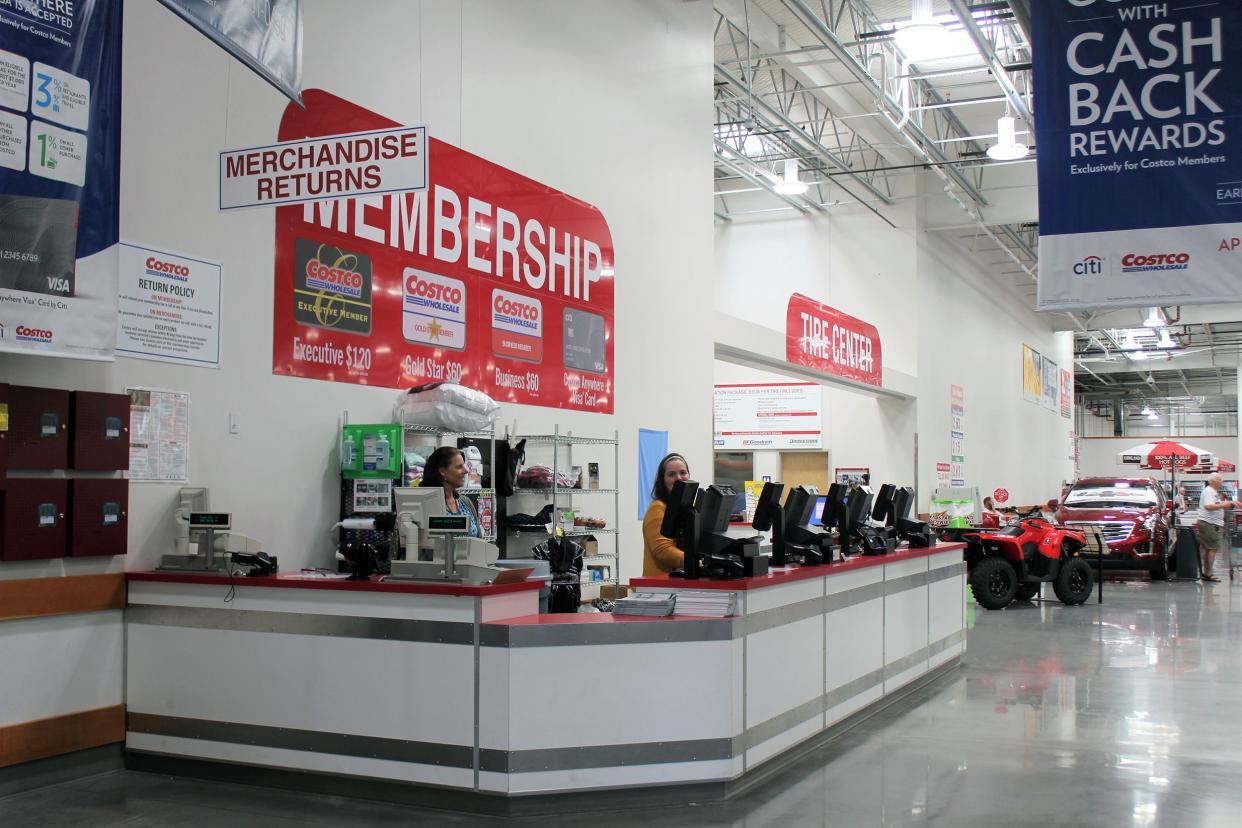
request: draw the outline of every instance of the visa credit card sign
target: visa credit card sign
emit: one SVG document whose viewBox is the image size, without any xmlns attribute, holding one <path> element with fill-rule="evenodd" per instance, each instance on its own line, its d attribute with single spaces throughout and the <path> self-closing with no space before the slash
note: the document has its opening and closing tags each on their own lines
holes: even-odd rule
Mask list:
<svg viewBox="0 0 1242 828">
<path fill-rule="evenodd" d="M 1158 306 L 1238 301 L 1242 288 L 1242 83 L 1236 82 L 1242 67 L 1242 2 L 1142 2 L 1138 0 L 1051 0 L 1031 4 L 1039 203 L 1039 255 L 1038 310 Z"/>
<path fill-rule="evenodd" d="M 273 373 L 331 381 L 402 388 L 430 381 L 453 381 L 484 391 L 499 401 L 607 413 L 614 410 L 614 250 L 608 225 L 597 208 L 439 140 L 427 138 L 427 183 L 424 191 L 375 194 L 277 207 Z M 287 107 L 277 140 L 284 142 L 395 127 L 383 117 L 315 88 L 302 92 L 306 108 Z"/>
</svg>

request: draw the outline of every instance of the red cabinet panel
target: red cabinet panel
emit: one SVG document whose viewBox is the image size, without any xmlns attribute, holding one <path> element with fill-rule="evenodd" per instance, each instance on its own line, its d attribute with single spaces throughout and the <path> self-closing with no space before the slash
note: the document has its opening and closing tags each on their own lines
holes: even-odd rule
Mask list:
<svg viewBox="0 0 1242 828">
<path fill-rule="evenodd" d="M 13 469 L 62 469 L 67 467 L 69 455 L 69 429 L 70 391 L 11 385 L 9 389 L 9 451 L 8 468 Z"/>
<path fill-rule="evenodd" d="M 127 553 L 128 480 L 119 478 L 97 479 L 80 478 L 69 481 L 70 509 L 68 554 L 75 557 L 121 555 Z"/>
<path fill-rule="evenodd" d="M 67 501 L 68 481 L 64 479 L 36 478 L 11 478 L 3 497 L 3 507 L 0 511 L 0 559 L 12 561 L 64 557 L 66 550 L 68 505 Z"/>
<path fill-rule="evenodd" d="M 71 468 L 89 470 L 126 470 L 129 465 L 129 424 L 130 402 L 128 395 L 78 391 L 73 391 L 71 400 L 72 418 L 72 439 Z"/>
</svg>

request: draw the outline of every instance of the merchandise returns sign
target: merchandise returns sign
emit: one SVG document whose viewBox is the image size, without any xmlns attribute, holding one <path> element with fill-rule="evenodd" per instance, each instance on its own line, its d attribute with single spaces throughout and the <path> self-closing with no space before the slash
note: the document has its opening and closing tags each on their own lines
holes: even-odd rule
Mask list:
<svg viewBox="0 0 1242 828">
<path fill-rule="evenodd" d="M 791 295 L 787 308 L 786 335 L 786 358 L 788 362 L 875 386 L 882 386 L 882 366 L 880 338 L 876 327 L 797 293 Z"/>
<path fill-rule="evenodd" d="M 1242 121 L 1242 3 L 1193 0 L 1047 0 L 1033 5 L 1033 40 L 1040 225 L 1038 307 L 1047 310 L 1236 302 L 1242 291 Z"/>
</svg>

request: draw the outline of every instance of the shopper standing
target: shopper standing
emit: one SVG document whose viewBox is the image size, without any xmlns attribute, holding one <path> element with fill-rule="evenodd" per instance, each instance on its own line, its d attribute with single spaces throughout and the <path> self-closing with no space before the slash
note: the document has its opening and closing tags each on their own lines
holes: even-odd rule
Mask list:
<svg viewBox="0 0 1242 828">
<path fill-rule="evenodd" d="M 678 549 L 674 540 L 661 535 L 660 530 L 673 487 L 677 482 L 690 479 L 688 465 L 682 455 L 671 452 L 660 461 L 652 488 L 652 501 L 643 518 L 644 557 L 643 566 L 643 577 L 650 577 L 668 573 L 683 566 L 684 552 Z"/>
<path fill-rule="evenodd" d="M 1221 545 L 1224 533 L 1224 509 L 1236 507 L 1236 501 L 1221 499 L 1220 492 L 1223 480 L 1219 472 L 1210 476 L 1207 484 L 1201 494 L 1197 527 L 1201 552 L 1201 580 L 1219 583 L 1219 579 L 1212 574 L 1215 556 Z"/>
</svg>

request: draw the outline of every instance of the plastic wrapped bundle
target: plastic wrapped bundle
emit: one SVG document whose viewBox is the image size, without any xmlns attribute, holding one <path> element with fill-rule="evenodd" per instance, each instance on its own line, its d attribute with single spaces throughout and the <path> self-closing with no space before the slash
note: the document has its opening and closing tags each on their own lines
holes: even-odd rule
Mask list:
<svg viewBox="0 0 1242 828">
<path fill-rule="evenodd" d="M 583 566 L 583 547 L 571 539 L 561 536 L 555 536 L 531 549 L 531 557 L 548 561 L 552 575 L 549 591 L 548 613 L 578 613 L 581 598 L 580 574 Z"/>
<path fill-rule="evenodd" d="M 499 406 L 488 394 L 458 384 L 444 382 L 416 386 L 401 394 L 394 405 L 393 422 L 422 425 L 462 433 L 474 432 L 487 430 L 498 416 Z"/>
</svg>

